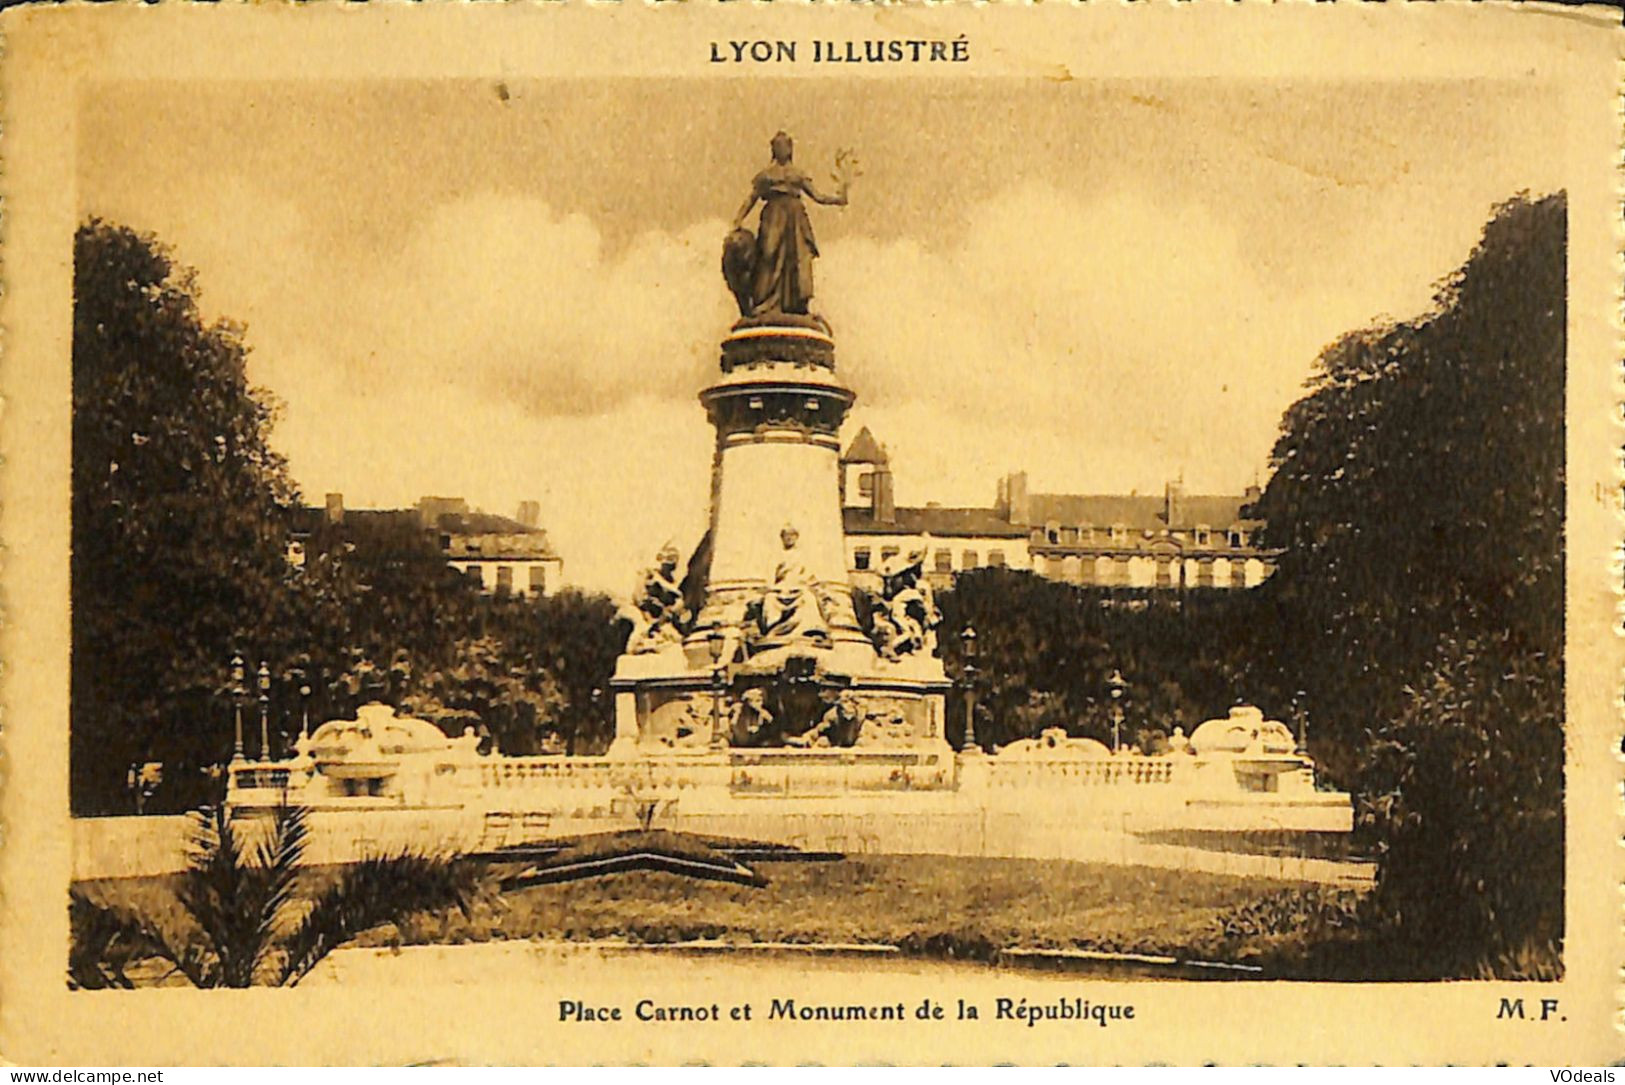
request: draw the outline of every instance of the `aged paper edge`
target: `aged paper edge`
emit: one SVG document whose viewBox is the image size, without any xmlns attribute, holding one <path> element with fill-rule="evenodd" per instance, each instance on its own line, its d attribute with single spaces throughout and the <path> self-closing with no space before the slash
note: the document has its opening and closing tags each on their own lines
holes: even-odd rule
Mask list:
<svg viewBox="0 0 1625 1085">
<path fill-rule="evenodd" d="M 535 1062 L 937 1062 L 1597 1063 L 1622 1057 L 1621 932 L 1620 662 L 1619 597 L 1620 282 L 1623 242 L 1616 214 L 1620 122 L 1617 12 L 1531 5 L 1043 5 L 847 8 L 699 4 L 614 8 L 585 4 L 492 7 L 373 5 L 366 9 L 66 7 L 6 11 L 3 123 L 5 238 L 3 475 L 5 566 L 3 823 L 0 863 L 0 1055 L 19 1063 Z M 343 990 L 70 994 L 63 983 L 68 857 L 66 830 L 67 375 L 75 107 L 80 87 L 97 78 L 424 78 L 438 76 L 717 76 L 697 70 L 695 43 L 715 32 L 783 34 L 787 24 L 824 30 L 838 20 L 972 34 L 989 46 L 975 77 L 1274 74 L 1371 76 L 1368 69 L 1458 79 L 1537 72 L 1560 83 L 1571 142 L 1568 507 L 1567 976 L 1560 984 L 1079 983 L 1080 993 L 1140 1005 L 1138 1027 L 1086 1035 L 1039 1029 L 967 1036 L 889 1031 L 883 1026 L 698 1033 L 631 1025 L 572 1032 L 546 1022 L 547 989 L 526 1005 L 481 989 L 435 987 L 351 995 Z M 1494 1022 L 1501 996 L 1558 997 L 1575 1012 L 1555 1028 Z M 976 993 L 1024 994 L 1032 985 L 1017 975 L 975 980 Z M 813 999 L 819 983 L 788 968 L 778 986 Z M 875 978 L 874 998 L 939 994 Z M 662 998 L 700 997 L 678 975 L 653 985 Z M 604 991 L 603 998 L 634 998 L 649 991 Z"/>
</svg>

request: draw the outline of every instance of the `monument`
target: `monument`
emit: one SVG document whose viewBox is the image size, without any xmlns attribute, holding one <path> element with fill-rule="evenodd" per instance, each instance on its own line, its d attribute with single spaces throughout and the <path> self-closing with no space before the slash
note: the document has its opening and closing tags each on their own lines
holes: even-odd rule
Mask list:
<svg viewBox="0 0 1625 1085">
<path fill-rule="evenodd" d="M 848 151 L 836 154 L 833 193 L 824 192 L 793 162 L 793 141 L 782 131 L 771 140 L 772 162 L 755 176 L 723 246 L 722 273 L 741 315 L 721 341 L 719 378 L 698 395 L 716 432 L 708 530 L 677 590 L 675 552 L 668 547 L 639 581 L 638 597 L 627 611 L 633 632 L 613 678 L 617 728 L 609 756 L 627 758 L 664 754 L 730 760 L 741 749 L 794 751 L 799 761 L 826 750 L 910 752 L 919 767 L 946 771 L 952 758 L 943 733 L 944 699 L 950 684 L 934 651 L 937 613 L 921 580 L 900 569 L 897 581 L 907 598 L 883 598 L 860 608 L 847 575 L 839 495 L 839 430 L 856 397 L 837 373 L 835 340 L 828 321 L 811 309 L 817 244 L 804 201 L 844 207 L 857 164 Z M 745 223 L 759 203 L 762 209 L 754 234 Z"/>
<path fill-rule="evenodd" d="M 1349 832 L 1353 821 L 1349 795 L 1319 789 L 1313 762 L 1286 726 L 1242 705 L 1151 752 L 1072 736 L 1058 727 L 985 753 L 970 732 L 956 753 L 944 735 L 944 705 L 951 686 L 937 652 L 938 607 L 919 554 L 896 554 L 882 563 L 877 593 L 858 592 L 846 577 L 838 472 L 839 430 L 855 398 L 837 371 L 835 333 L 811 307 L 816 242 L 803 200 L 845 205 L 856 163 L 848 153 L 837 154 L 834 192 L 823 193 L 794 165 L 791 138 L 781 133 L 772 140 L 773 162 L 758 174 L 723 246 L 722 273 L 741 314 L 721 338 L 719 374 L 698 395 L 715 433 L 708 528 L 685 565 L 675 541 L 660 543 L 620 614 L 628 636 L 612 677 L 615 736 L 606 754 L 514 756 L 481 747 L 473 731 L 455 739 L 379 703 L 301 735 L 293 757 L 274 761 L 263 737 L 256 761 L 240 750 L 228 767 L 228 802 L 235 811 L 268 813 L 282 803 L 309 807 L 325 861 L 351 861 L 379 840 L 484 853 L 512 844 L 648 823 L 692 833 L 845 850 L 1173 862 L 1133 843 L 1133 833 L 1171 830 Z M 759 203 L 763 207 L 754 233 L 744 223 Z"/>
</svg>

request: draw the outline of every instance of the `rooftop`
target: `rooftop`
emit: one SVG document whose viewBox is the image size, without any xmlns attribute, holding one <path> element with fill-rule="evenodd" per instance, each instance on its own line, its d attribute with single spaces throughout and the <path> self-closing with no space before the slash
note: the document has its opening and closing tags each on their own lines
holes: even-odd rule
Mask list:
<svg viewBox="0 0 1625 1085">
<path fill-rule="evenodd" d="M 299 506 L 290 510 L 292 531 L 306 535 L 333 529 L 345 534 L 379 537 L 404 532 L 434 532 L 450 538 L 442 541 L 442 548 L 452 557 L 476 556 L 555 557 L 546 530 L 509 517 L 467 509 L 460 501 L 452 506 L 455 511 L 437 511 L 446 506 L 427 502 L 416 508 L 391 509 L 342 508 L 342 519 L 330 529 L 330 511 L 327 507 Z M 481 546 L 481 539 L 494 540 L 491 545 Z"/>
<path fill-rule="evenodd" d="M 1033 494 L 1028 498 L 1030 525 L 1038 528 L 1050 523 L 1066 526 L 1090 525 L 1097 527 L 1120 525 L 1132 530 L 1186 530 L 1199 526 L 1223 529 L 1235 524 L 1253 526 L 1258 522 L 1247 515 L 1248 498 L 1241 495 L 1187 495 L 1176 499 L 1176 522 L 1169 522 L 1166 516 L 1167 500 L 1163 495 L 1105 495 Z"/>
<path fill-rule="evenodd" d="M 878 465 L 886 465 L 889 461 L 884 450 L 867 427 L 863 427 L 841 458 L 842 463 L 864 463 Z"/>
<path fill-rule="evenodd" d="M 928 535 L 940 537 L 977 537 L 1022 538 L 1029 534 L 1030 528 L 1013 524 L 990 508 L 902 507 L 895 508 L 895 520 L 877 522 L 869 508 L 843 508 L 844 529 L 847 534 L 900 535 Z"/>
</svg>

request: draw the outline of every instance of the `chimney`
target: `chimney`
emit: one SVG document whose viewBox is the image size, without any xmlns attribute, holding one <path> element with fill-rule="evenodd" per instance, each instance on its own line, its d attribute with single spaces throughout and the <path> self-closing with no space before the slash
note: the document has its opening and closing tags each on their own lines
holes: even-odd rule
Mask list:
<svg viewBox="0 0 1625 1085">
<path fill-rule="evenodd" d="M 519 523 L 528 528 L 535 528 L 539 527 L 540 513 L 539 502 L 534 500 L 524 500 L 519 503 L 516 518 Z"/>
<path fill-rule="evenodd" d="M 325 510 L 327 523 L 334 525 L 341 525 L 344 521 L 345 510 L 342 493 L 330 492 L 325 495 Z"/>
<path fill-rule="evenodd" d="M 1003 487 L 1008 505 L 1008 520 L 1012 525 L 1027 526 L 1031 521 L 1031 503 L 1027 485 L 1028 481 L 1026 471 L 1009 473 Z"/>
<path fill-rule="evenodd" d="M 998 478 L 994 510 L 997 515 L 1008 520 L 1010 509 L 1008 482 L 1008 476 Z"/>
<path fill-rule="evenodd" d="M 1184 485 L 1182 481 L 1172 481 L 1166 482 L 1164 515 L 1166 526 L 1170 528 L 1181 526 L 1184 520 Z"/>
<path fill-rule="evenodd" d="M 872 519 L 878 523 L 894 523 L 896 518 L 892 476 L 889 466 L 882 464 L 875 467 L 873 477 L 872 502 Z"/>
</svg>

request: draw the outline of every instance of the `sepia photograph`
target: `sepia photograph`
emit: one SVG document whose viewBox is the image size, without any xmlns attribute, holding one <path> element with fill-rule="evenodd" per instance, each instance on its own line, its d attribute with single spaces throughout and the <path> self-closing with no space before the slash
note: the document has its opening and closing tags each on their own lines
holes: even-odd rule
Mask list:
<svg viewBox="0 0 1625 1085">
<path fill-rule="evenodd" d="M 1095 64 L 1083 12 L 1045 50 L 1037 22 L 721 16 L 713 19 L 669 19 L 656 64 L 413 61 L 288 69 L 173 33 L 180 63 L 84 69 L 55 107 L 53 220 L 33 258 L 64 286 L 48 372 L 60 494 L 38 522 L 63 575 L 54 700 L 32 712 L 8 694 L 7 744 L 44 730 L 61 788 L 40 816 L 65 857 L 65 882 L 5 868 L 5 894 L 49 914 L 57 1000 L 160 1017 L 195 989 L 285 988 L 269 1014 L 403 998 L 425 985 L 510 1001 L 574 1061 L 1021 1061 L 1029 1035 L 1087 1062 L 1110 1032 L 1118 1063 L 1222 1058 L 1203 1038 L 1255 998 L 1355 1007 L 1392 989 L 1474 1008 L 1457 1061 L 1498 1061 L 1486 1029 L 1545 1043 L 1573 1017 L 1572 1051 L 1617 1052 L 1618 857 L 1576 861 L 1576 802 L 1591 802 L 1589 841 L 1618 840 L 1616 476 L 1608 419 L 1617 241 L 1596 228 L 1614 182 L 1608 108 L 1608 89 L 1523 40 L 1529 61 L 1382 72 L 1378 62 L 1180 65 Z M 650 20 L 586 12 L 477 26 L 652 50 Z M 475 1062 L 539 1057 L 474 1041 L 436 1056 Z M 326 1040 L 302 1061 L 393 1060 Z M 1401 10 L 1342 26 L 1373 47 Z M 1157 1012 L 1162 991 L 1236 1009 Z M 1416 23 L 1398 48 L 1420 54 L 1447 34 Z M 1563 49 L 1619 39 L 1551 27 Z M 1181 1020 L 1182 1056 L 1150 1039 Z M 341 52 L 352 32 L 310 21 Z M 7 451 L 13 502 L 27 466 Z M 35 16 L 22 31 L 87 26 Z"/>
</svg>

